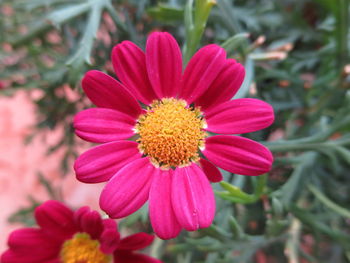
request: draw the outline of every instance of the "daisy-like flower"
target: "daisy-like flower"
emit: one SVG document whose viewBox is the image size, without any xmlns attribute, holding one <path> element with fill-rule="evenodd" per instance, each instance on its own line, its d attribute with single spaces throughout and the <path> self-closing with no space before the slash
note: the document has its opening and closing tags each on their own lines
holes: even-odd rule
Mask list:
<svg viewBox="0 0 350 263">
<path fill-rule="evenodd" d="M 181 51 L 175 39 L 167 32 L 155 32 L 150 35 L 147 41 L 145 53 L 129 40 L 115 46 L 112 53 L 113 66 L 120 82 L 99 71 L 89 71 L 82 80 L 82 86 L 89 99 L 98 107 L 85 110 L 76 115 L 74 122 L 76 134 L 85 140 L 101 144 L 82 154 L 76 161 L 74 166 L 78 180 L 87 183 L 98 183 L 108 181 L 100 197 L 100 206 L 111 218 L 121 218 L 129 215 L 138 210 L 148 199 L 151 224 L 156 234 L 163 239 L 175 238 L 182 229 L 192 231 L 210 226 L 215 215 L 215 201 L 213 192 L 209 181 L 217 182 L 223 179 L 218 167 L 237 174 L 256 176 L 269 171 L 273 160 L 271 153 L 266 147 L 249 139 L 231 135 L 256 131 L 265 128 L 273 122 L 274 116 L 272 106 L 262 101 L 250 98 L 230 100 L 238 90 L 244 78 L 245 72 L 241 64 L 232 59 L 227 59 L 224 49 L 214 44 L 203 47 L 194 55 L 183 72 Z M 209 136 L 209 134 L 226 134 Z"/>
<path fill-rule="evenodd" d="M 111 219 L 101 219 L 100 215 L 95 211 L 91 211 L 88 207 L 83 207 L 75 211 L 73 211 L 61 203 L 57 201 L 50 200 L 39 206 L 35 211 L 35 219 L 40 228 L 25 228 L 17 230 L 11 233 L 8 240 L 9 249 L 2 254 L 0 262 L 5 263 L 108 263 L 112 262 L 117 263 L 161 263 L 161 261 L 139 253 L 135 253 L 134 250 L 139 250 L 148 246 L 153 242 L 154 236 L 141 232 L 121 239 L 115 221 Z"/>
</svg>

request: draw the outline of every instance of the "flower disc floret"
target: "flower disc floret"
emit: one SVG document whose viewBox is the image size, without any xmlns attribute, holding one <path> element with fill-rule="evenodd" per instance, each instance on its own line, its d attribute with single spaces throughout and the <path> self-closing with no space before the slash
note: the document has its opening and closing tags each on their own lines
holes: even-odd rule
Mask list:
<svg viewBox="0 0 350 263">
<path fill-rule="evenodd" d="M 141 115 L 136 126 L 136 131 L 140 137 L 138 140 L 140 151 L 145 155 L 149 156 L 154 163 L 165 168 L 181 166 L 185 166 L 199 159 L 199 149 L 204 146 L 205 133 L 203 130 L 205 123 L 200 111 L 196 108 L 188 107 L 185 101 L 171 98 L 166 98 L 152 103 L 145 114 Z"/>
<path fill-rule="evenodd" d="M 86 233 L 79 233 L 74 235 L 72 239 L 65 241 L 62 247 L 60 255 L 61 259 L 63 263 L 82 263 L 80 262 L 89 263 L 109 263 L 112 258 L 108 255 L 104 254 L 100 249 L 100 245 L 98 241 L 93 239 Z"/>
</svg>

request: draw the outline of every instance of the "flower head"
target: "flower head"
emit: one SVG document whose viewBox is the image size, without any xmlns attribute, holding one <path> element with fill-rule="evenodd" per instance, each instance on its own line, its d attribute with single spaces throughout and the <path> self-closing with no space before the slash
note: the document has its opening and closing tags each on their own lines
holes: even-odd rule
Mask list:
<svg viewBox="0 0 350 263">
<path fill-rule="evenodd" d="M 145 53 L 129 40 L 115 46 L 112 53 L 113 66 L 120 82 L 99 71 L 88 71 L 82 82 L 83 89 L 90 99 L 97 107 L 85 110 L 76 115 L 74 122 L 76 134 L 85 140 L 102 144 L 85 152 L 76 160 L 74 168 L 78 179 L 83 182 L 90 183 L 108 182 L 100 196 L 100 206 L 111 218 L 119 218 L 127 216 L 136 211 L 148 200 L 151 222 L 156 234 L 163 239 L 174 238 L 183 229 L 192 231 L 209 226 L 213 220 L 215 212 L 215 199 L 209 181 L 217 182 L 223 179 L 217 166 L 233 173 L 256 176 L 269 171 L 273 160 L 271 153 L 266 147 L 249 139 L 232 135 L 256 131 L 265 128 L 273 122 L 274 116 L 272 107 L 263 101 L 248 98 L 231 100 L 241 85 L 245 74 L 243 66 L 232 59 L 227 59 L 224 49 L 214 44 L 203 47 L 195 54 L 183 72 L 180 48 L 174 38 L 166 32 L 155 32 L 150 35 L 147 41 Z M 209 134 L 225 134 L 209 136 Z"/>
<path fill-rule="evenodd" d="M 160 263 L 161 261 L 132 251 L 144 248 L 153 242 L 154 236 L 143 233 L 138 233 L 125 238 L 121 239 L 115 221 L 111 219 L 101 219 L 100 215 L 95 211 L 91 211 L 88 207 L 83 207 L 74 212 L 60 202 L 51 200 L 44 203 L 35 210 L 35 217 L 39 228 L 25 228 L 17 230 L 11 233 L 8 242 L 9 248 L 1 257 L 1 263 L 52 263 L 108 263 L 112 262 L 119 263 L 121 262 L 126 263 L 136 262 L 143 263 Z"/>
</svg>

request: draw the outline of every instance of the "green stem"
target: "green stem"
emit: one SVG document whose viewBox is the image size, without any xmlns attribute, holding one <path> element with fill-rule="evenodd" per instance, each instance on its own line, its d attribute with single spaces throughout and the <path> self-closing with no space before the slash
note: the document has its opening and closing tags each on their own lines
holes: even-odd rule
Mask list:
<svg viewBox="0 0 350 263">
<path fill-rule="evenodd" d="M 268 177 L 267 174 L 259 175 L 256 181 L 255 189 L 254 194 L 257 199 L 258 199 L 264 194 L 267 182 Z"/>
<path fill-rule="evenodd" d="M 186 37 L 186 41 L 183 49 L 184 59 L 185 66 L 195 52 L 199 44 L 207 22 L 208 17 L 212 7 L 216 2 L 213 0 L 195 0 L 195 8 L 193 11 L 193 0 L 188 0 L 185 9 L 185 17 Z"/>
</svg>

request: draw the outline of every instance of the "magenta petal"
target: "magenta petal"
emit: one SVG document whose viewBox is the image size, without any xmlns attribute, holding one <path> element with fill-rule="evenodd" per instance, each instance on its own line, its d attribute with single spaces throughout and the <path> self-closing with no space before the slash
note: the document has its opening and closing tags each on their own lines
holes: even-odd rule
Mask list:
<svg viewBox="0 0 350 263">
<path fill-rule="evenodd" d="M 101 235 L 99 240 L 101 245 L 101 250 L 103 253 L 110 254 L 114 252 L 117 248 L 119 244 L 120 240 L 120 233 L 118 232 L 117 225 L 115 221 L 111 219 L 104 219 L 103 222 L 104 229 Z"/>
<path fill-rule="evenodd" d="M 127 251 L 123 251 L 117 250 L 114 254 L 114 263 L 161 263 L 163 262 L 159 260 L 139 253 L 134 253 Z"/>
<path fill-rule="evenodd" d="M 92 142 L 100 143 L 104 143 L 132 137 L 134 134 L 133 128 L 136 124 L 136 120 L 129 115 L 115 110 L 104 108 L 89 108 L 91 109 L 84 110 L 75 115 L 74 122 L 75 133 L 80 137 L 85 140 Z"/>
<path fill-rule="evenodd" d="M 132 94 L 139 100 L 145 104 L 150 104 L 153 100 L 157 98 L 153 90 L 148 78 L 146 66 L 146 61 L 144 52 L 137 46 L 133 43 L 129 41 L 123 41 L 122 43 L 117 45 L 113 48 L 112 55 L 112 60 L 114 69 L 118 77 L 121 81 Z"/>
<path fill-rule="evenodd" d="M 229 134 L 237 134 L 251 132 L 266 128 L 272 124 L 274 120 L 274 115 L 273 108 L 267 103 L 258 99 L 245 98 L 241 99 L 238 99 L 226 102 L 212 108 L 208 111 L 205 112 L 205 116 L 208 126 L 206 130 L 216 133 Z"/>
<path fill-rule="evenodd" d="M 8 244 L 10 248 L 7 253 L 4 257 L 1 262 L 17 262 L 40 263 L 44 263 L 58 256 L 60 247 L 62 242 L 58 242 L 53 236 L 46 235 L 43 231 L 39 229 L 29 228 L 24 228 L 13 231 L 10 235 L 8 240 Z M 20 258 L 24 261 L 19 261 Z M 25 255 L 25 258 L 22 256 Z"/>
<path fill-rule="evenodd" d="M 200 106 L 203 111 L 213 106 L 229 100 L 234 96 L 240 87 L 244 79 L 245 75 L 245 71 L 244 67 L 233 59 L 226 59 L 224 66 L 219 73 L 216 78 L 202 96 L 199 97 L 195 102 L 195 106 Z"/>
<path fill-rule="evenodd" d="M 73 218 L 76 225 L 79 229 L 79 233 L 80 232 L 84 231 L 82 229 L 81 223 L 83 216 L 88 213 L 92 210 L 87 206 L 82 206 L 84 207 L 81 207 L 77 210 L 74 213 Z"/>
<path fill-rule="evenodd" d="M 94 239 L 98 239 L 100 236 L 103 230 L 103 226 L 101 217 L 99 213 L 95 211 L 90 211 L 90 208 L 89 211 L 85 211 L 85 213 L 81 214 L 79 222 L 80 228 L 82 232 L 86 232 L 87 233 Z"/>
<path fill-rule="evenodd" d="M 200 165 L 205 174 L 210 182 L 216 183 L 222 181 L 223 179 L 223 177 L 221 173 L 217 167 L 209 161 L 205 159 L 201 158 L 200 161 Z"/>
<path fill-rule="evenodd" d="M 129 236 L 125 238 L 121 239 L 117 249 L 120 250 L 139 250 L 143 249 L 147 247 L 152 243 L 154 239 L 154 235 L 152 235 L 145 233 L 141 232 Z"/>
<path fill-rule="evenodd" d="M 154 175 L 154 177 L 151 188 L 150 192 L 149 209 L 150 220 L 155 233 L 162 239 L 167 239 L 174 238 L 180 233 L 181 227 L 177 220 L 172 206 L 171 199 L 171 189 L 173 174 L 173 170 L 161 171 L 163 170 L 158 170 L 158 173 Z"/>
<path fill-rule="evenodd" d="M 137 147 L 137 143 L 132 141 L 116 141 L 97 146 L 89 150 L 84 153 L 75 161 L 74 168 L 78 180 L 87 183 L 96 183 L 103 182 L 107 181 L 123 167 L 127 164 L 134 160 L 141 158 L 141 155 Z"/>
<path fill-rule="evenodd" d="M 104 219 L 103 222 L 103 226 L 104 228 L 102 233 L 99 239 L 99 241 L 101 245 L 101 250 L 103 253 L 110 254 L 114 252 L 117 248 L 119 244 L 120 240 L 120 234 L 118 231 L 117 225 L 115 221 L 116 220 L 108 219 Z"/>
<path fill-rule="evenodd" d="M 48 260 L 43 263 L 61 263 L 61 260 L 57 257 L 58 258 Z M 38 263 L 37 261 L 36 263 Z"/>
<path fill-rule="evenodd" d="M 213 191 L 209 182 L 206 176 L 202 170 L 197 164 L 194 163 L 190 166 L 175 169 L 172 185 L 172 203 L 178 221 L 182 227 L 189 231 L 193 231 L 199 228 L 204 228 L 210 226 L 214 218 L 215 212 L 215 200 Z"/>
<path fill-rule="evenodd" d="M 268 148 L 256 142 L 246 138 L 237 136 L 220 135 L 216 136 L 213 136 L 206 139 L 205 150 L 201 152 L 213 163 L 219 167 L 230 172 L 245 175 L 256 176 L 268 172 L 271 168 L 273 160 L 273 157 Z"/>
<path fill-rule="evenodd" d="M 148 200 L 149 192 L 153 176 L 157 168 L 154 167 L 150 162 L 148 158 L 143 158 L 132 162 L 124 167 L 116 174 L 112 178 L 107 184 L 103 190 L 100 197 L 100 207 L 112 218 L 121 218 L 127 216 L 136 211 Z"/>
<path fill-rule="evenodd" d="M 179 91 L 182 72 L 182 57 L 180 49 L 175 39 L 167 32 L 153 32 L 148 38 L 146 46 L 146 61 L 148 76 L 155 92 L 158 96 L 158 98 L 169 97 L 175 97 Z"/>
<path fill-rule="evenodd" d="M 182 89 L 179 97 L 185 99 L 189 105 L 193 102 L 206 91 L 217 76 L 225 64 L 226 57 L 226 53 L 224 49 L 215 44 L 211 44 L 206 46 L 202 48 L 192 57 L 187 66 L 184 72 L 182 80 Z"/>
<path fill-rule="evenodd" d="M 58 259 L 58 257 L 59 251 L 53 252 L 50 256 L 50 253 L 46 253 L 49 251 L 45 251 L 45 253 L 41 253 L 41 251 L 35 251 L 31 250 L 25 251 L 17 251 L 11 250 L 9 249 L 2 254 L 0 260 L 1 263 L 54 263 L 61 263 Z"/>
<path fill-rule="evenodd" d="M 109 229 L 114 230 L 118 232 L 118 226 L 115 220 L 111 219 L 104 219 L 103 222 L 104 230 L 105 230 Z"/>
<path fill-rule="evenodd" d="M 10 235 L 8 240 L 8 244 L 11 249 L 20 250 L 18 249 L 28 250 L 33 249 L 40 250 L 42 246 L 43 247 L 53 247 L 57 246 L 58 243 L 59 245 L 59 241 L 57 241 L 53 240 L 40 229 L 32 228 L 24 228 L 13 231 Z"/>
<path fill-rule="evenodd" d="M 57 201 L 53 200 L 49 200 L 36 208 L 35 211 L 35 216 L 37 223 L 42 229 L 46 233 L 53 237 L 53 238 L 57 238 L 63 240 L 72 236 L 77 230 L 76 226 L 75 226 L 73 218 L 73 211 L 61 203 Z"/>
<path fill-rule="evenodd" d="M 119 82 L 108 75 L 102 72 L 96 70 L 92 70 L 86 73 L 82 81 L 82 86 L 86 94 L 93 103 L 97 106 L 103 108 L 109 108 L 114 109 L 129 115 L 136 118 L 140 115 L 141 111 L 141 107 L 131 93 Z"/>
<path fill-rule="evenodd" d="M 27 255 L 20 254 L 16 253 L 13 251 L 9 249 L 10 250 L 7 250 L 1 255 L 0 260 L 1 263 L 23 263 L 26 258 L 27 260 Z M 36 262 L 32 260 L 31 262 L 29 259 L 29 263 L 36 263 Z"/>
<path fill-rule="evenodd" d="M 100 240 L 101 247 L 100 248 L 103 253 L 110 254 L 114 252 L 118 246 L 119 240 L 120 240 L 120 236 L 117 232 L 110 229 L 108 229 L 102 233 Z"/>
</svg>

